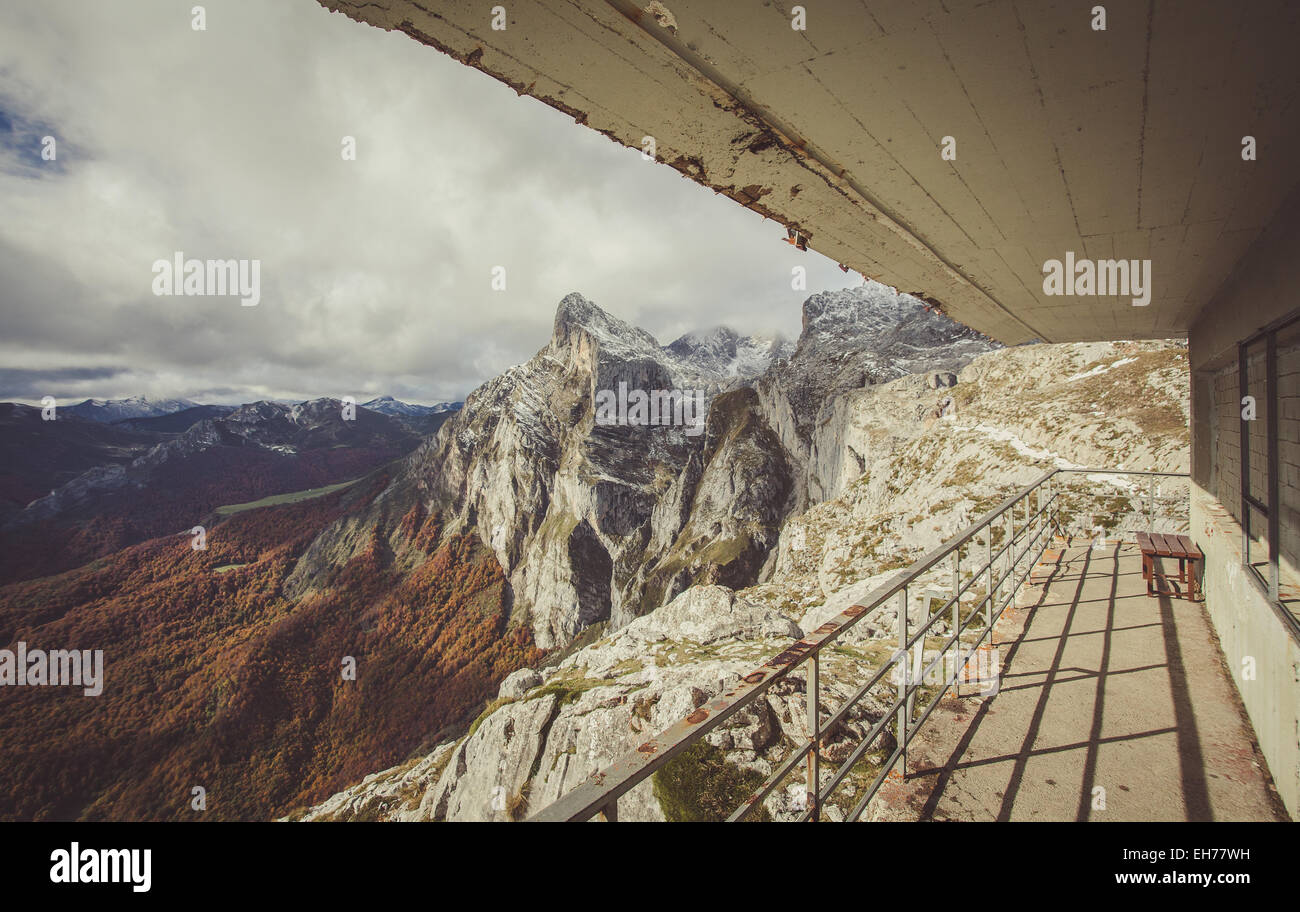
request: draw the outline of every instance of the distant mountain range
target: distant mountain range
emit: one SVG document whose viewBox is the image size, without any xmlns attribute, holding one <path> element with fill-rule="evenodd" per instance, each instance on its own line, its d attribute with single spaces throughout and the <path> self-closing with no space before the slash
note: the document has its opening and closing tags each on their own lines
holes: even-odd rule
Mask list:
<svg viewBox="0 0 1300 912">
<path fill-rule="evenodd" d="M 385 415 L 404 417 L 424 417 L 429 415 L 440 414 L 456 411 L 462 406 L 464 402 L 440 402 L 429 406 L 407 403 L 396 399 L 390 396 L 382 396 L 360 404 L 360 406 Z"/>
<path fill-rule="evenodd" d="M 164 439 L 163 435 L 121 426 L 106 424 L 74 416 L 60 415 L 59 420 L 43 421 L 41 408 L 17 403 L 0 403 L 0 523 L 9 511 L 19 510 L 34 500 L 71 481 L 82 473 L 98 466 L 125 465 Z"/>
<path fill-rule="evenodd" d="M 126 419 L 149 418 L 164 416 L 195 407 L 197 403 L 184 399 L 150 400 L 144 397 L 134 396 L 122 399 L 87 399 L 75 405 L 60 408 L 61 412 L 103 423 L 112 423 Z"/>
<path fill-rule="evenodd" d="M 38 407 L 0 403 L 0 452 L 5 469 L 0 474 L 0 559 L 0 581 L 57 572 L 139 541 L 205 523 L 216 508 L 355 479 L 416 448 L 431 422 L 439 424 L 453 412 L 410 418 L 386 415 L 359 406 L 349 419 L 340 400 L 321 399 L 295 404 L 261 401 L 234 408 L 222 406 L 191 406 L 171 414 L 128 419 L 111 424 L 66 414 L 45 422 Z M 142 400 L 123 400 L 141 408 Z"/>
<path fill-rule="evenodd" d="M 141 395 L 117 399 L 87 399 L 74 405 L 61 407 L 60 412 L 65 415 L 69 414 L 106 424 L 161 418 L 173 415 L 192 415 L 195 421 L 208 417 L 215 417 L 233 412 L 239 406 L 227 405 L 200 405 L 188 399 L 173 399 L 151 400 Z M 386 395 L 361 403 L 361 407 L 390 416 L 419 417 L 456 411 L 463 402 L 439 402 L 428 406 L 408 403 Z M 181 431 L 187 427 L 140 425 L 144 429 Z M 297 404 L 290 400 L 284 404 Z"/>
<path fill-rule="evenodd" d="M 173 412 L 152 416 L 148 416 L 112 421 L 114 427 L 141 431 L 165 433 L 181 433 L 203 419 L 224 417 L 237 410 L 235 406 L 219 405 L 197 405 Z"/>
</svg>

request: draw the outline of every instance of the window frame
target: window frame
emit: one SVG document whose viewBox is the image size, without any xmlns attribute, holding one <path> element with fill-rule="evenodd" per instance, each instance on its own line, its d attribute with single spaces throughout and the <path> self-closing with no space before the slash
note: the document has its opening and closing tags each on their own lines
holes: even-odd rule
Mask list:
<svg viewBox="0 0 1300 912">
<path fill-rule="evenodd" d="M 1240 464 L 1239 479 L 1242 539 L 1242 566 L 1265 590 L 1269 599 L 1290 615 L 1280 596 L 1279 554 L 1280 550 L 1280 513 L 1279 400 L 1277 342 L 1279 333 L 1300 321 L 1300 310 L 1295 310 L 1238 342 L 1237 353 L 1239 410 L 1249 393 L 1249 360 L 1251 347 L 1264 342 L 1265 418 L 1266 501 L 1261 501 L 1251 494 L 1250 479 L 1251 461 L 1250 424 L 1244 417 L 1240 421 Z M 1252 510 L 1262 514 L 1267 525 L 1268 556 L 1266 577 L 1251 561 L 1252 523 Z"/>
</svg>

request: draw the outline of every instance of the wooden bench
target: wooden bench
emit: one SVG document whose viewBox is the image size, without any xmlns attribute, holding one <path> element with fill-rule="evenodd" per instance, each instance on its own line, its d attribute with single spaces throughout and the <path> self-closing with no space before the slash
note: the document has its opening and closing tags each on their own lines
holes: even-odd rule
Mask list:
<svg viewBox="0 0 1300 912">
<path fill-rule="evenodd" d="M 1199 581 L 1199 565 L 1203 558 L 1203 553 L 1191 539 L 1183 535 L 1145 533 L 1138 532 L 1136 538 L 1142 554 L 1143 578 L 1147 581 L 1147 596 L 1169 595 L 1196 600 L 1200 600 Z M 1167 591 L 1161 588 L 1161 582 L 1168 584 L 1170 576 L 1157 568 L 1157 559 L 1178 559 L 1179 567 L 1177 581 L 1186 587 L 1186 595 L 1182 594 L 1172 587 Z"/>
</svg>

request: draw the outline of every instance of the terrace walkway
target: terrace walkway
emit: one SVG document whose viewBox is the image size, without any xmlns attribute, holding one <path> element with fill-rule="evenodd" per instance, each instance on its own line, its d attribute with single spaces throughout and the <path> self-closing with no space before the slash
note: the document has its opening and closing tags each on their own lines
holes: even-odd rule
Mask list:
<svg viewBox="0 0 1300 912">
<path fill-rule="evenodd" d="M 1000 691 L 993 699 L 948 697 L 911 745 L 906 782 L 888 781 L 878 797 L 873 819 L 998 820 L 1286 820 L 1202 605 L 1177 599 L 1146 597 L 1137 545 L 1110 545 L 1106 549 L 1070 546 L 1046 583 L 1024 587 L 997 626 L 996 639 L 1003 664 Z"/>
</svg>

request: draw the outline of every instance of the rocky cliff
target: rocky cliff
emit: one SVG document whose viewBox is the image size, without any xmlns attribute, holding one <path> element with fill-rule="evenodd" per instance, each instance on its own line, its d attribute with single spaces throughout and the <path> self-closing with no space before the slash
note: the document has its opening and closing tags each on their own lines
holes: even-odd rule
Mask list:
<svg viewBox="0 0 1300 912">
<path fill-rule="evenodd" d="M 341 564 L 367 545 L 369 528 L 396 529 L 398 519 L 414 501 L 442 515 L 448 535 L 472 529 L 493 552 L 510 579 L 516 615 L 527 618 L 539 647 L 562 647 L 595 623 L 616 629 L 664 604 L 690 585 L 716 583 L 741 588 L 760 579 L 772 556 L 784 516 L 806 501 L 808 450 L 821 405 L 838 392 L 898 376 L 918 367 L 956 369 L 989 344 L 912 299 L 874 285 L 809 298 L 799 345 L 787 360 L 788 343 L 743 338 L 726 329 L 685 336 L 666 346 L 575 293 L 560 301 L 550 342 L 535 357 L 473 391 L 458 414 L 400 465 L 390 493 L 378 499 L 371 514 L 342 520 L 312 546 L 290 583 L 304 593 L 325 567 Z M 703 390 L 704 427 L 600 423 L 595 404 L 600 392 L 620 390 Z"/>
<path fill-rule="evenodd" d="M 775 510 L 779 531 L 764 580 L 749 586 L 707 581 L 676 594 L 668 604 L 539 669 L 516 672 L 466 736 L 370 778 L 309 812 L 308 819 L 517 819 L 540 808 L 622 753 L 678 718 L 855 600 L 1051 466 L 1107 466 L 1178 471 L 1187 469 L 1187 376 L 1185 348 L 1167 343 L 1079 343 L 986 351 L 958 370 L 914 354 L 910 366 L 922 369 L 887 382 L 855 386 L 832 365 L 869 362 L 867 356 L 849 352 L 831 365 L 778 363 L 747 390 L 738 406 L 753 424 L 735 435 L 744 441 L 771 436 L 757 447 L 789 466 L 787 498 L 799 483 L 794 471 L 801 458 L 810 505 L 788 517 Z M 724 795 L 765 777 L 802 733 L 802 678 L 796 674 L 710 736 L 670 777 L 644 782 L 619 804 L 621 819 L 677 819 L 681 789 L 692 785 Z M 822 671 L 830 703 L 860 683 L 892 652 L 895 619 L 886 606 L 859 624 Z M 880 712 L 869 701 L 831 737 L 825 757 L 833 764 Z M 721 428 L 736 427 L 726 400 L 713 402 L 708 437 L 723 451 Z M 764 409 L 764 384 L 767 404 L 783 399 L 792 414 L 784 432 L 800 442 L 787 448 L 772 412 Z M 778 790 L 764 809 L 773 818 L 791 814 L 794 796 Z M 939 343 L 960 360 L 980 342 L 958 334 Z M 813 422 L 793 420 L 794 401 L 818 411 Z M 742 490 L 712 485 L 721 505 Z M 938 593 L 948 585 L 947 570 L 928 581 Z M 730 480 L 757 479 L 763 472 L 742 470 Z M 688 510 L 682 529 L 701 528 Z M 1111 490 L 1118 498 L 1131 493 L 1118 481 Z M 812 376 L 823 377 L 821 396 Z"/>
</svg>

